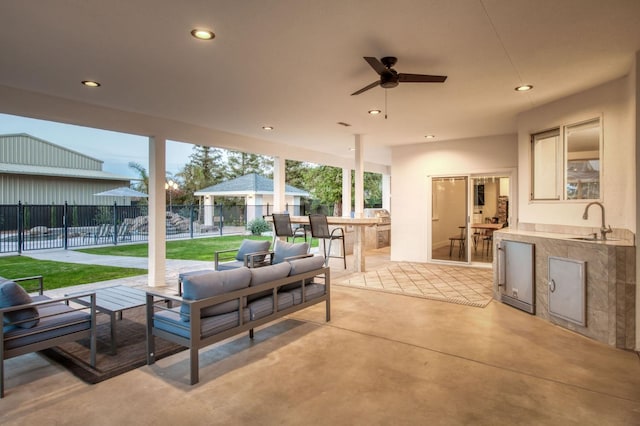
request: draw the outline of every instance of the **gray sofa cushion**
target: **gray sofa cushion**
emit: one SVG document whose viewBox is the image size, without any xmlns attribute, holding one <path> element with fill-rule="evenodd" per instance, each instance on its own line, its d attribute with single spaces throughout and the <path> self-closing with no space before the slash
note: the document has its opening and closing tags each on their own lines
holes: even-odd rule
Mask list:
<svg viewBox="0 0 640 426">
<path fill-rule="evenodd" d="M 190 328 L 189 324 L 182 321 L 182 315 L 179 307 L 169 310 L 165 310 L 154 313 L 154 327 L 186 338 L 190 338 Z M 207 337 L 235 327 L 239 325 L 238 317 L 238 311 L 226 313 L 201 319 L 201 337 Z"/>
<path fill-rule="evenodd" d="M 249 319 L 252 321 L 263 318 L 273 313 L 273 296 L 265 297 L 248 304 L 247 308 L 250 315 Z M 278 312 L 293 305 L 293 296 L 288 293 L 278 294 Z"/>
<path fill-rule="evenodd" d="M 321 256 L 315 256 L 304 258 L 291 260 L 287 262 L 291 265 L 290 277 L 291 276 L 304 273 L 322 268 L 324 265 L 324 258 Z M 301 287 L 301 281 L 293 283 L 280 287 L 280 291 L 288 291 L 297 288 Z M 306 284 L 309 284 L 313 282 L 313 278 L 306 279 Z"/>
<path fill-rule="evenodd" d="M 322 268 L 324 264 L 325 259 L 321 256 L 315 256 L 304 258 L 291 260 L 288 262 L 291 266 L 291 270 L 289 275 L 293 276 L 299 274 Z"/>
<path fill-rule="evenodd" d="M 277 264 L 264 267 L 251 269 L 251 285 L 252 287 L 269 282 L 287 277 L 290 273 L 291 265 L 287 262 Z M 272 290 L 265 290 L 265 291 L 250 295 L 247 298 L 249 303 L 260 298 L 272 295 Z"/>
<path fill-rule="evenodd" d="M 208 273 L 198 274 L 192 274 L 183 278 L 183 298 L 187 300 L 198 300 L 215 296 L 249 287 L 251 279 L 251 272 L 249 268 L 243 267 L 227 271 L 212 271 Z M 228 313 L 238 309 L 239 305 L 239 300 L 231 300 L 201 310 L 201 318 Z M 186 304 L 181 304 L 182 321 L 189 321 L 190 307 Z"/>
<path fill-rule="evenodd" d="M 89 312 L 77 310 L 61 302 L 62 303 L 55 303 L 40 305 L 38 309 L 41 317 L 39 323 L 34 327 L 30 329 L 26 329 L 15 327 L 8 327 L 9 330 L 5 329 L 5 349 L 12 349 L 44 341 L 68 334 L 83 330 L 87 330 L 91 328 L 91 316 Z M 49 300 L 46 296 L 38 296 L 33 299 L 39 301 Z"/>
<path fill-rule="evenodd" d="M 268 240 L 252 240 L 244 239 L 236 255 L 236 260 L 244 262 L 244 256 L 251 253 L 262 252 L 268 251 L 270 247 L 271 242 Z M 256 256 L 254 260 L 257 262 L 263 262 L 265 257 L 266 256 Z"/>
<path fill-rule="evenodd" d="M 273 264 L 278 264 L 284 262 L 286 258 L 303 255 L 307 254 L 309 249 L 309 244 L 305 242 L 306 243 L 290 243 L 280 240 L 276 240 L 274 248 L 274 255 Z"/>
<path fill-rule="evenodd" d="M 18 284 L 12 281 L 1 278 L 5 281 L 0 284 L 0 308 L 5 308 L 32 303 L 32 299 L 26 291 Z M 38 312 L 36 308 L 26 308 L 16 311 L 5 313 L 4 320 L 5 324 L 13 323 L 20 328 L 30 328 L 35 327 L 38 323 Z"/>
<path fill-rule="evenodd" d="M 325 294 L 325 285 L 323 284 L 313 283 L 315 284 L 305 284 L 305 300 L 310 300 L 321 296 Z M 300 304 L 302 301 L 302 288 L 301 287 L 288 291 L 287 293 L 292 295 L 293 299 L 293 304 L 296 305 Z"/>
</svg>

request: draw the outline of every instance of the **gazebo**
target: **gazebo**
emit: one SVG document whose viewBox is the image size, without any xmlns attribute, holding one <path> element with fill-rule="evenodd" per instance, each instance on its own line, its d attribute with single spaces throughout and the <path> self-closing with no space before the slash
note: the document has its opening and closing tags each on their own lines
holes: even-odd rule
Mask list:
<svg viewBox="0 0 640 426">
<path fill-rule="evenodd" d="M 248 222 L 267 213 L 266 209 L 268 205 L 274 205 L 274 183 L 272 179 L 253 173 L 230 180 L 196 191 L 193 195 L 203 197 L 204 217 L 204 226 L 214 225 L 214 199 L 216 196 L 221 197 L 243 197 L 245 201 Z M 289 210 L 292 215 L 298 215 L 300 212 L 300 206 L 301 198 L 311 196 L 308 192 L 290 185 L 285 185 L 285 200 Z"/>
</svg>

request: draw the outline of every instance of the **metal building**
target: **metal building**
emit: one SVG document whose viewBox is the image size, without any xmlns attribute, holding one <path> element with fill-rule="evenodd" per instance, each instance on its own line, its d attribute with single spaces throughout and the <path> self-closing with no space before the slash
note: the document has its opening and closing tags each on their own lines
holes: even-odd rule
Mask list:
<svg viewBox="0 0 640 426">
<path fill-rule="evenodd" d="M 66 148 L 27 134 L 14 134 L 0 135 L 0 204 L 52 204 L 88 205 L 111 204 L 115 201 L 120 205 L 129 205 L 131 198 L 120 198 L 94 196 L 94 194 L 111 189 L 130 185 L 130 178 L 102 171 L 103 161 Z"/>
</svg>

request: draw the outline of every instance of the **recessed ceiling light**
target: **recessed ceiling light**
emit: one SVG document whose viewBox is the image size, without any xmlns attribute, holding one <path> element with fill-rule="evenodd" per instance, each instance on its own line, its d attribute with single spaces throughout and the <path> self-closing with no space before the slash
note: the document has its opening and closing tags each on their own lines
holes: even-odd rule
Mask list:
<svg viewBox="0 0 640 426">
<path fill-rule="evenodd" d="M 214 39 L 215 35 L 212 31 L 201 29 L 194 29 L 191 31 L 191 35 L 195 38 L 199 39 L 200 40 L 209 40 Z"/>
<path fill-rule="evenodd" d="M 429 135 L 425 135 L 425 138 L 428 139 L 434 139 L 435 137 L 436 136 L 431 134 Z"/>
<path fill-rule="evenodd" d="M 272 126 L 262 126 L 262 129 L 266 131 L 270 131 L 274 130 L 274 127 Z"/>
<path fill-rule="evenodd" d="M 376 110 L 370 110 L 367 112 L 371 115 L 377 115 L 381 113 L 381 110 L 380 110 L 374 109 Z"/>
<path fill-rule="evenodd" d="M 100 87 L 101 85 L 99 82 L 90 80 L 85 80 L 81 82 L 84 85 L 88 87 Z"/>
<path fill-rule="evenodd" d="M 534 87 L 531 85 L 523 85 L 516 87 L 514 90 L 522 92 L 524 91 L 528 91 L 532 89 Z"/>
</svg>

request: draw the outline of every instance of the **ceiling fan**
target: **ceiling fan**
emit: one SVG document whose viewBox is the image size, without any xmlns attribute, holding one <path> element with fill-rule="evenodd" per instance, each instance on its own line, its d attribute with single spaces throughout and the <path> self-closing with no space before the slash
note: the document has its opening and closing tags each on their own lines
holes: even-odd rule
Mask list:
<svg viewBox="0 0 640 426">
<path fill-rule="evenodd" d="M 352 96 L 360 94 L 379 85 L 385 89 L 395 87 L 400 83 L 410 82 L 415 83 L 443 83 L 447 78 L 447 76 L 399 73 L 392 68 L 397 62 L 397 57 L 384 57 L 379 60 L 374 57 L 364 57 L 371 67 L 380 75 L 380 79 L 357 91 L 351 94 Z"/>
</svg>

